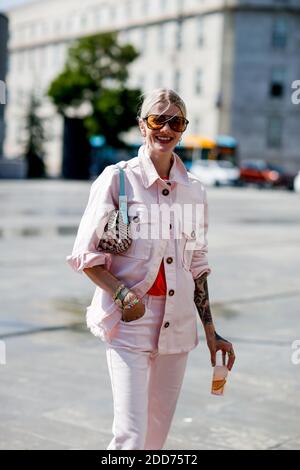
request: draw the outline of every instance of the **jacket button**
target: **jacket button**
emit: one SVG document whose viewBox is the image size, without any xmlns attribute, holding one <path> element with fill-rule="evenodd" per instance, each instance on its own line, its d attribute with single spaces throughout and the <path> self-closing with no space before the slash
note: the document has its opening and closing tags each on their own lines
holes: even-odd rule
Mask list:
<svg viewBox="0 0 300 470">
<path fill-rule="evenodd" d="M 172 224 L 169 224 L 169 228 L 172 229 Z"/>
<path fill-rule="evenodd" d="M 169 322 L 166 322 L 164 325 L 165 328 L 168 328 L 170 324 Z"/>
<path fill-rule="evenodd" d="M 175 292 L 172 288 L 170 291 L 169 289 L 169 296 L 173 296 Z"/>
<path fill-rule="evenodd" d="M 164 195 L 168 195 L 169 194 L 169 190 L 167 189 L 163 189 L 162 194 Z"/>
<path fill-rule="evenodd" d="M 166 261 L 167 261 L 168 264 L 171 264 L 173 262 L 173 258 L 172 257 L 168 257 Z"/>
<path fill-rule="evenodd" d="M 195 234 L 196 236 L 194 229 L 191 233 L 191 237 L 194 238 L 195 238 Z"/>
</svg>

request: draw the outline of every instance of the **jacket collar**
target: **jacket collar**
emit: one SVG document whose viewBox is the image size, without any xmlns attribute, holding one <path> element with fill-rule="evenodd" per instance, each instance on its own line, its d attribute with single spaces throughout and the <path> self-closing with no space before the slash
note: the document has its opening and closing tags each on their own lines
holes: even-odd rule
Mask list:
<svg viewBox="0 0 300 470">
<path fill-rule="evenodd" d="M 150 187 L 160 177 L 150 157 L 145 145 L 142 145 L 139 149 L 138 154 L 141 173 L 143 183 L 146 188 Z M 190 185 L 188 174 L 185 166 L 178 155 L 173 151 L 173 163 L 169 173 L 169 180 L 181 184 L 186 185 Z"/>
</svg>

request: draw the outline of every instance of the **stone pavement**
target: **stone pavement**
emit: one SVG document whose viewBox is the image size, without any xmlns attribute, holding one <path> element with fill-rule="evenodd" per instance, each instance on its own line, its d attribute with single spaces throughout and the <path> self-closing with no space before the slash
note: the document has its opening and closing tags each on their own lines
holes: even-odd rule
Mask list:
<svg viewBox="0 0 300 470">
<path fill-rule="evenodd" d="M 208 189 L 210 223 L 209 232 L 209 259 L 212 272 L 209 278 L 210 298 L 217 331 L 234 342 L 237 358 L 236 366 L 230 374 L 224 397 L 210 396 L 211 370 L 208 350 L 204 341 L 190 354 L 187 372 L 166 449 L 300 449 L 300 366 L 292 363 L 292 342 L 300 338 L 299 304 L 300 296 L 300 252 L 299 248 L 300 210 L 300 195 L 279 190 L 273 191 L 238 188 Z M 86 330 L 84 321 L 85 309 L 92 297 L 94 287 L 88 277 L 73 272 L 65 261 L 65 256 L 70 253 L 80 217 L 87 201 L 90 182 L 41 181 L 1 181 L 0 186 L 1 223 L 0 232 L 1 307 L 0 314 L 0 351 L 6 346 L 6 365 L 0 364 L 0 449 L 104 449 L 111 438 L 112 402 L 103 343 Z"/>
</svg>

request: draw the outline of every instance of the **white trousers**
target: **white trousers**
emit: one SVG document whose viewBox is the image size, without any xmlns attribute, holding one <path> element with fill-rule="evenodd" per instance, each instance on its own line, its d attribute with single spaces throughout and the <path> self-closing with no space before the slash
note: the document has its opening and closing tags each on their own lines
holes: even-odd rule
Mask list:
<svg viewBox="0 0 300 470">
<path fill-rule="evenodd" d="M 151 307 L 144 322 L 142 319 L 128 323 L 120 322 L 120 332 L 110 344 L 107 343 L 106 354 L 113 395 L 114 411 L 114 417 L 112 429 L 113 437 L 106 450 L 157 450 L 162 449 L 168 434 L 176 407 L 186 368 L 188 353 L 160 355 L 157 350 L 157 343 L 163 315 L 165 298 L 161 297 L 147 296 L 146 301 L 146 308 Z M 148 330 L 147 341 L 144 334 Z M 144 338 L 141 344 L 138 338 Z"/>
</svg>

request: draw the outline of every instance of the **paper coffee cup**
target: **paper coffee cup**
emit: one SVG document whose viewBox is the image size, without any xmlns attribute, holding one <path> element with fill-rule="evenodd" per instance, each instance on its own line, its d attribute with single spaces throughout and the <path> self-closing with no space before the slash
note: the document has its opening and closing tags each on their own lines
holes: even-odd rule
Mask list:
<svg viewBox="0 0 300 470">
<path fill-rule="evenodd" d="M 221 365 L 217 363 L 217 357 L 216 360 L 216 366 L 214 367 L 213 374 L 211 389 L 211 394 L 216 395 L 223 395 L 227 377 L 228 373 L 228 369 L 225 365 Z"/>
</svg>

